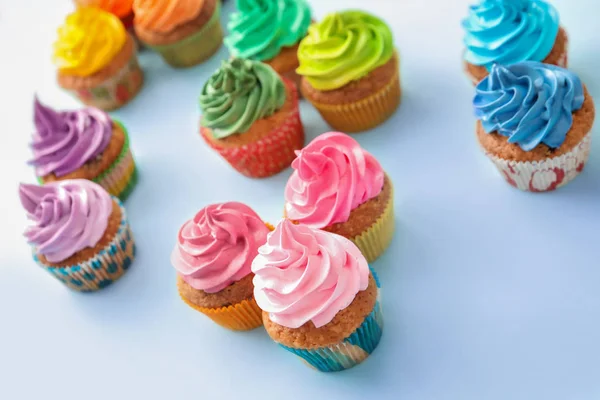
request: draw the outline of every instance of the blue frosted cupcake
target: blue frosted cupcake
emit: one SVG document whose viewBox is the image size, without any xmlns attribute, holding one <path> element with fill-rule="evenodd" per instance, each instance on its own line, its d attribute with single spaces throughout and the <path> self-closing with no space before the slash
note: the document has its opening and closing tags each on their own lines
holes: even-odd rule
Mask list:
<svg viewBox="0 0 600 400">
<path fill-rule="evenodd" d="M 94 291 L 104 288 L 121 277 L 129 268 L 135 256 L 135 245 L 123 206 L 117 198 L 111 196 L 99 185 L 87 180 L 66 180 L 46 184 L 42 186 L 21 184 L 19 188 L 20 201 L 27 212 L 31 223 L 25 232 L 25 236 L 33 248 L 34 258 L 39 265 L 71 289 L 78 291 Z"/>
<path fill-rule="evenodd" d="M 263 311 L 263 323 L 269 336 L 283 348 L 301 358 L 312 367 L 324 372 L 339 371 L 353 367 L 366 359 L 378 345 L 382 334 L 383 322 L 379 296 L 379 286 L 376 276 L 370 271 L 366 260 L 357 247 L 349 240 L 341 236 L 320 230 L 314 230 L 304 225 L 296 225 L 287 219 L 281 221 L 267 237 L 267 243 L 259 248 L 259 253 L 252 263 L 254 294 L 257 304 Z"/>
<path fill-rule="evenodd" d="M 464 43 L 466 48 L 464 54 L 464 66 L 466 73 L 471 81 L 476 84 L 486 76 L 494 64 L 500 64 L 507 65 L 523 61 L 535 61 L 567 67 L 568 38 L 567 33 L 559 24 L 559 14 L 553 6 L 542 0 L 480 0 L 477 4 L 470 7 L 468 16 L 463 20 L 462 25 L 465 32 Z"/>
</svg>

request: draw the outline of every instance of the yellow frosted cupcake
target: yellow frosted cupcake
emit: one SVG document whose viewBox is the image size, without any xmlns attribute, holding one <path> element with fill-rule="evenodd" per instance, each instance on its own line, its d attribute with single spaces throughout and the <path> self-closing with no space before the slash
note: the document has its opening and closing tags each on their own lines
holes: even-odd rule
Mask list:
<svg viewBox="0 0 600 400">
<path fill-rule="evenodd" d="M 358 132 L 370 129 L 382 123 L 393 114 L 400 102 L 399 59 L 393 45 L 392 33 L 389 28 L 381 19 L 361 11 L 346 11 L 329 14 L 320 22 L 311 26 L 307 37 L 301 41 L 298 52 L 299 66 L 297 73 L 302 76 L 301 93 L 315 106 L 322 116 L 334 129 L 346 132 Z"/>
<path fill-rule="evenodd" d="M 128 34 L 119 18 L 112 14 L 97 8 L 83 7 L 69 15 L 62 26 L 58 29 L 58 38 L 54 46 L 54 61 L 58 68 L 58 85 L 71 92 L 85 104 L 105 110 L 114 110 L 129 102 L 141 89 L 143 82 L 143 74 L 138 64 L 134 39 Z"/>
</svg>

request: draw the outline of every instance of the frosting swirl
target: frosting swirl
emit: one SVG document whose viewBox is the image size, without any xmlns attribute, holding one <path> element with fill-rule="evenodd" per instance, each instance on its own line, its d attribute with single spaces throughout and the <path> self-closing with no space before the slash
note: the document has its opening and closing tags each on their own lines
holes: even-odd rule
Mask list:
<svg viewBox="0 0 600 400">
<path fill-rule="evenodd" d="M 84 7 L 88 6 L 100 8 L 117 16 L 120 18 L 126 17 L 132 12 L 132 8 L 133 0 L 76 0 L 76 3 L 80 6 Z"/>
<path fill-rule="evenodd" d="M 35 166 L 37 176 L 44 176 L 53 173 L 58 177 L 66 175 L 78 169 L 101 154 L 109 144 L 112 133 L 112 122 L 107 113 L 95 108 L 86 108 L 79 110 L 58 112 L 42 104 L 35 97 L 34 104 L 34 120 L 36 128 L 32 145 L 34 157 L 29 163 Z"/>
<path fill-rule="evenodd" d="M 301 41 L 298 52 L 299 66 L 297 73 L 304 76 L 313 87 L 319 90 L 334 90 L 362 77 L 390 60 L 394 51 L 392 34 L 388 26 L 380 19 L 370 14 L 359 11 L 346 11 L 327 15 L 321 22 L 310 26 L 308 32 L 308 36 Z"/>
<path fill-rule="evenodd" d="M 198 17 L 204 4 L 204 0 L 133 0 L 134 19 L 135 25 L 147 30 L 162 33 L 169 33 L 178 26 L 193 20 Z"/>
<path fill-rule="evenodd" d="M 236 202 L 223 203 L 211 205 L 199 211 L 194 217 L 182 226 L 178 234 L 177 243 L 171 256 L 171 261 L 174 267 L 185 281 L 194 288 L 209 293 L 218 292 L 248 275 L 251 271 L 251 264 L 258 251 L 258 247 L 265 242 L 269 230 L 265 224 L 253 210 L 244 204 Z"/>
<path fill-rule="evenodd" d="M 87 180 L 77 179 L 48 183 L 42 186 L 27 184 L 20 184 L 19 193 L 21 203 L 27 212 L 32 223 L 26 230 L 24 234 L 29 243 L 33 245 L 38 253 L 44 255 L 48 261 L 54 263 L 63 261 L 78 252 L 86 248 L 95 246 L 103 236 L 107 228 L 109 218 L 112 212 L 113 201 L 108 193 L 97 184 Z"/>
<path fill-rule="evenodd" d="M 465 32 L 464 41 L 466 46 L 465 59 L 470 64 L 484 66 L 489 70 L 494 63 L 506 65 L 526 60 L 537 61 L 542 61 L 549 55 L 554 45 L 559 29 L 559 17 L 555 8 L 543 0 L 483 0 L 478 4 L 470 7 L 469 15 L 462 23 Z"/>
<path fill-rule="evenodd" d="M 215 138 L 221 139 L 236 133 L 242 133 L 247 131 L 255 121 L 270 116 L 284 105 L 286 98 L 286 89 L 279 75 L 269 66 L 257 61 L 238 59 L 230 59 L 222 62 L 221 66 L 209 79 L 204 86 L 199 100 L 202 113 L 201 125 L 210 128 Z"/>
<path fill-rule="evenodd" d="M 350 305 L 358 292 L 366 289 L 368 285 L 369 271 L 367 261 L 356 246 L 349 240 L 341 236 L 320 230 L 314 230 L 304 225 L 295 225 L 288 220 L 282 220 L 267 238 L 267 243 L 260 247 L 252 266 L 255 299 L 260 308 L 269 314 L 271 321 L 290 328 L 298 328 L 311 320 L 317 329 L 330 322 L 338 312 Z"/>
<path fill-rule="evenodd" d="M 308 28 L 311 23 L 311 12 L 306 0 L 237 0 L 237 12 L 232 14 L 228 23 L 229 35 L 224 41 L 233 57 L 245 58 L 263 61 L 272 59 L 280 53 L 282 47 L 293 46 L 306 35 Z"/>
<path fill-rule="evenodd" d="M 293 173 L 285 186 L 285 211 L 288 218 L 315 228 L 322 228 L 337 223 L 347 221 L 352 210 L 381 192 L 384 181 L 384 172 L 378 161 L 369 153 L 361 148 L 357 141 L 344 133 L 331 132 L 320 135 L 300 151 L 296 151 L 297 157 L 292 163 Z"/>
<path fill-rule="evenodd" d="M 494 65 L 489 75 L 477 85 L 473 103 L 475 114 L 481 121 L 483 128 L 488 133 L 495 132 L 507 137 L 509 143 L 517 143 L 523 150 L 528 151 L 543 143 L 552 148 L 559 148 L 564 141 L 573 121 L 572 113 L 582 107 L 584 100 L 583 86 L 579 78 L 569 70 L 556 66 L 529 61 L 506 66 Z"/>
<path fill-rule="evenodd" d="M 61 72 L 71 75 L 84 76 L 92 75 L 108 64 L 122 49 L 127 39 L 127 33 L 119 18 L 108 12 L 92 7 L 86 7 L 78 9 L 67 17 L 64 23 L 58 30 L 58 38 L 54 45 L 54 61 Z"/>
</svg>

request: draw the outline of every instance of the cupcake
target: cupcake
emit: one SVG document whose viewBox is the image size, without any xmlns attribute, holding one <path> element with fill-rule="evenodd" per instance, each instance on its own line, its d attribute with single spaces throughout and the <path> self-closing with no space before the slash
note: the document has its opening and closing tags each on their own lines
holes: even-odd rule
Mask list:
<svg viewBox="0 0 600 400">
<path fill-rule="evenodd" d="M 140 40 L 148 47 L 158 52 L 169 65 L 177 68 L 194 66 L 208 59 L 217 52 L 222 43 L 223 37 L 220 21 L 220 0 L 134 0 L 133 5 L 134 15 L 134 28 Z"/>
<path fill-rule="evenodd" d="M 231 15 L 228 26 L 229 34 L 224 41 L 229 50 L 230 54 L 234 57 L 261 61 L 271 66 L 275 71 L 299 85 L 301 77 L 295 72 L 299 65 L 297 53 L 300 40 L 306 36 L 311 20 L 311 10 L 305 0 L 237 0 L 237 11 Z"/>
<path fill-rule="evenodd" d="M 137 181 L 136 167 L 130 148 L 129 139 L 126 129 L 120 122 L 113 120 L 103 111 L 90 107 L 73 111 L 56 111 L 42 104 L 36 98 L 34 102 L 34 120 L 36 128 L 32 144 L 33 158 L 29 163 L 35 167 L 35 171 L 40 183 L 76 179 L 86 179 L 96 182 L 112 195 L 124 201 L 132 191 Z"/>
<path fill-rule="evenodd" d="M 380 19 L 365 12 L 357 11 L 346 11 L 327 15 L 320 23 L 310 25 L 308 36 L 301 41 L 298 51 L 299 67 L 296 72 L 302 76 L 301 91 L 305 98 L 313 104 L 327 123 L 337 130 L 348 132 L 358 132 L 370 129 L 382 123 L 392 115 L 400 103 L 399 58 L 393 44 L 392 34 L 388 26 Z"/>
<path fill-rule="evenodd" d="M 378 161 L 349 136 L 338 132 L 331 132 L 320 135 L 299 152 L 291 165 L 294 170 L 285 187 L 285 216 L 295 222 L 316 229 L 322 229 L 346 237 L 356 244 L 369 262 L 375 261 L 391 243 L 394 231 L 393 191 L 391 179 L 384 172 Z"/>
<path fill-rule="evenodd" d="M 258 305 L 263 311 L 262 315 L 265 328 L 270 337 L 283 348 L 300 357 L 309 365 L 323 372 L 342 371 L 363 362 L 376 348 L 381 338 L 383 325 L 382 312 L 378 296 L 379 289 L 377 279 L 369 269 L 366 259 L 352 242 L 341 236 L 320 230 L 314 230 L 304 225 L 295 225 L 288 220 L 282 220 L 268 236 L 266 244 L 259 248 L 259 253 L 252 263 L 254 295 Z"/>
<path fill-rule="evenodd" d="M 114 15 L 119 18 L 128 32 L 135 38 L 136 38 L 135 32 L 133 28 L 133 22 L 134 16 L 132 8 L 133 0 L 73 0 L 78 7 L 97 7 Z"/>
<path fill-rule="evenodd" d="M 38 265 L 73 290 L 87 292 L 102 289 L 118 279 L 128 270 L 135 256 L 135 245 L 124 208 L 118 199 L 109 195 L 103 188 L 91 181 L 78 179 L 49 183 L 42 186 L 21 184 L 19 188 L 20 201 L 28 214 L 31 224 L 25 231 L 25 236 L 33 248 L 34 259 Z"/>
<path fill-rule="evenodd" d="M 249 207 L 237 201 L 211 205 L 201 210 L 190 220 L 184 223 L 178 233 L 177 242 L 171 257 L 171 262 L 177 272 L 177 285 L 180 296 L 184 302 L 194 309 L 204 314 L 223 327 L 233 330 L 251 330 L 262 325 L 261 311 L 256 304 L 253 295 L 251 264 L 258 251 L 259 246 L 263 244 L 271 228 Z"/>
<path fill-rule="evenodd" d="M 480 0 L 478 4 L 470 7 L 468 17 L 462 21 L 462 25 L 465 31 L 464 42 L 466 49 L 464 53 L 464 67 L 467 75 L 474 85 L 486 77 L 494 64 L 508 65 L 523 61 L 538 61 L 567 68 L 567 57 L 568 39 L 566 31 L 559 26 L 559 15 L 555 8 L 547 2 L 540 0 Z"/>
<path fill-rule="evenodd" d="M 511 186 L 524 190 L 535 192 L 551 191 L 568 183 L 580 173 L 588 159 L 591 145 L 591 130 L 595 116 L 594 101 L 577 76 L 568 70 L 552 65 L 528 61 L 505 66 L 493 65 L 489 75 L 477 85 L 473 104 L 477 120 L 476 135 L 482 148 Z"/>
<path fill-rule="evenodd" d="M 271 176 L 287 168 L 295 156 L 294 151 L 304 146 L 304 132 L 299 113 L 297 91 L 295 86 L 291 81 L 281 77 L 269 66 L 257 61 L 238 59 L 223 61 L 221 66 L 209 79 L 205 84 L 200 95 L 201 125 L 200 132 L 207 144 L 216 151 L 238 171 L 249 177 L 259 178 Z"/>
<path fill-rule="evenodd" d="M 105 110 L 114 110 L 129 102 L 141 89 L 143 82 L 143 73 L 138 64 L 135 45 L 133 37 L 127 33 L 119 18 L 112 14 L 97 8 L 87 7 L 78 9 L 67 17 L 64 24 L 58 29 L 58 38 L 54 45 L 54 60 L 58 68 L 57 78 L 59 86 L 75 95 L 79 100 L 85 104 Z"/>
</svg>

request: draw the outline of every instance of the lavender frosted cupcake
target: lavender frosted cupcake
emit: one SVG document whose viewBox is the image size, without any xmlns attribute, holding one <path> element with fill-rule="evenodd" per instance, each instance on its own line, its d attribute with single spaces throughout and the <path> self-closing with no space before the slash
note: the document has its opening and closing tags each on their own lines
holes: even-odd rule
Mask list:
<svg viewBox="0 0 600 400">
<path fill-rule="evenodd" d="M 88 180 L 67 180 L 42 185 L 21 184 L 19 188 L 20 200 L 31 222 L 25 233 L 28 242 L 33 248 L 34 259 L 41 267 L 67 286 L 77 291 L 94 291 L 104 288 L 121 277 L 130 266 L 135 256 L 135 246 L 124 208 L 118 199 L 109 195 L 102 187 Z"/>
<path fill-rule="evenodd" d="M 109 115 L 100 109 L 89 107 L 78 110 L 56 111 L 44 105 L 36 98 L 34 102 L 34 120 L 36 128 L 32 142 L 33 158 L 29 163 L 35 167 L 35 171 L 40 183 L 74 179 L 86 179 L 96 182 L 112 195 L 124 200 L 131 192 L 137 181 L 137 173 L 135 163 L 130 148 L 129 139 L 126 129 L 120 122 L 111 119 Z"/>
</svg>

